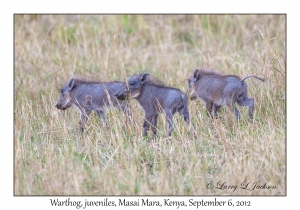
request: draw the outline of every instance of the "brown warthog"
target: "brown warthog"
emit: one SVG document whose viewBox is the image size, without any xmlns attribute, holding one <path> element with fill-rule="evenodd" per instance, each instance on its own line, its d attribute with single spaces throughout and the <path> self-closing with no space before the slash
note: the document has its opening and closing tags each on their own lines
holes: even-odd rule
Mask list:
<svg viewBox="0 0 300 210">
<path fill-rule="evenodd" d="M 170 136 L 172 132 L 173 128 L 173 123 L 172 118 L 173 114 L 177 112 L 184 117 L 185 122 L 190 126 L 190 120 L 188 108 L 187 103 L 187 96 L 178 89 L 170 87 L 167 87 L 157 80 L 149 79 L 150 74 L 146 73 L 134 75 L 129 78 L 128 83 L 129 89 L 125 85 L 116 95 L 117 98 L 123 100 L 130 97 L 136 99 L 139 103 L 145 112 L 145 117 L 143 127 L 143 135 L 146 136 L 150 126 L 155 136 L 157 133 L 157 119 L 159 113 L 165 113 L 167 121 L 169 126 L 168 131 L 168 135 Z M 189 128 L 192 129 L 192 126 Z"/>
<path fill-rule="evenodd" d="M 237 119 L 240 117 L 240 113 L 235 105 L 236 101 L 240 106 L 248 106 L 248 113 L 251 121 L 253 120 L 254 100 L 253 98 L 248 98 L 247 93 L 247 85 L 244 81 L 249 78 L 253 77 L 258 79 L 264 82 L 264 79 L 256 76 L 248 76 L 241 80 L 238 76 L 234 75 L 227 75 L 223 76 L 213 71 L 212 69 L 207 71 L 203 70 L 196 69 L 192 77 L 188 81 L 189 86 L 189 90 L 191 97 L 191 101 L 197 98 L 201 98 L 205 101 L 208 115 L 212 117 L 212 111 L 217 118 L 217 113 L 219 109 L 222 105 L 227 105 L 232 112 L 234 112 Z"/>
<path fill-rule="evenodd" d="M 105 113 L 107 108 L 112 105 L 117 108 L 122 110 L 124 114 L 129 113 L 129 110 L 126 105 L 125 101 L 121 101 L 115 98 L 114 95 L 120 88 L 124 87 L 125 83 L 116 81 L 112 82 L 108 82 L 88 81 L 84 79 L 76 79 L 72 78 L 68 83 L 64 85 L 61 89 L 60 97 L 55 107 L 59 109 L 64 110 L 72 106 L 77 108 L 80 113 L 80 120 L 79 124 L 80 130 L 83 133 L 85 124 L 92 110 L 96 111 L 100 120 L 104 122 L 107 127 L 108 126 Z M 112 104 L 109 104 L 111 100 Z"/>
</svg>

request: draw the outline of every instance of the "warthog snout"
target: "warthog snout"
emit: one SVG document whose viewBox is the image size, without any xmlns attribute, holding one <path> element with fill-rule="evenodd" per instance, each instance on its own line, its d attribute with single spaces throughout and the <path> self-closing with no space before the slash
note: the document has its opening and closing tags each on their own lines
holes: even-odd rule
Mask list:
<svg viewBox="0 0 300 210">
<path fill-rule="evenodd" d="M 197 96 L 193 95 L 189 98 L 192 100 L 196 100 L 197 98 Z"/>
<path fill-rule="evenodd" d="M 62 106 L 62 104 L 58 102 L 55 106 L 57 109 L 65 110 L 66 108 Z"/>
<path fill-rule="evenodd" d="M 128 97 L 129 91 L 127 90 L 123 91 L 120 91 L 114 94 L 117 99 L 122 100 L 126 100 Z"/>
<path fill-rule="evenodd" d="M 55 105 L 56 108 L 59 109 L 64 110 L 67 108 L 63 107 L 63 106 L 61 102 L 57 102 Z"/>
<path fill-rule="evenodd" d="M 190 95 L 190 99 L 192 100 L 196 100 L 197 98 L 197 93 L 195 89 L 194 82 L 193 78 L 187 80 L 188 82 L 189 91 Z"/>
<path fill-rule="evenodd" d="M 61 105 L 61 104 L 58 103 L 54 106 L 59 109 L 60 109 Z"/>
<path fill-rule="evenodd" d="M 115 94 L 116 98 L 120 100 L 125 100 L 125 95 L 123 94 Z"/>
</svg>

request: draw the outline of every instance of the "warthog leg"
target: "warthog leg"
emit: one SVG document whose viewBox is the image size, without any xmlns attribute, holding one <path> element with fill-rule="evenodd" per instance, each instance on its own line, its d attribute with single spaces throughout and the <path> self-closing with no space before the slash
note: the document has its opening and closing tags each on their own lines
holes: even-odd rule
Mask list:
<svg viewBox="0 0 300 210">
<path fill-rule="evenodd" d="M 231 101 L 227 103 L 228 108 L 235 114 L 236 119 L 239 119 L 240 117 L 240 113 L 236 106 L 235 107 L 235 102 L 233 101 Z"/>
<path fill-rule="evenodd" d="M 144 119 L 143 130 L 144 128 L 143 132 L 143 136 L 147 136 L 148 131 L 150 127 L 150 122 L 151 124 L 153 117 L 156 115 L 152 113 L 146 113 L 145 120 Z"/>
<path fill-rule="evenodd" d="M 172 130 L 174 129 L 172 115 L 171 110 L 170 112 L 166 112 L 166 119 L 168 123 L 168 136 L 171 136 Z"/>
<path fill-rule="evenodd" d="M 151 129 L 152 129 L 154 135 L 158 134 L 157 133 L 157 124 L 158 114 L 156 114 L 152 119 L 151 125 Z"/>
<path fill-rule="evenodd" d="M 106 116 L 105 111 L 99 110 L 97 110 L 97 113 L 100 121 L 104 124 L 105 124 L 105 125 L 108 129 L 109 127 Z"/>
<path fill-rule="evenodd" d="M 178 110 L 179 113 L 182 117 L 183 115 L 184 120 L 187 124 L 189 128 L 189 130 L 191 133 L 195 133 L 195 131 L 193 123 L 190 122 L 190 118 L 188 109 L 186 108 L 188 107 L 183 107 L 183 108 Z"/>
<path fill-rule="evenodd" d="M 81 111 L 80 118 L 81 118 L 79 124 L 80 132 L 83 133 L 86 121 L 88 120 L 88 116 L 90 115 L 91 111 L 92 110 L 84 110 L 86 111 Z"/>
<path fill-rule="evenodd" d="M 207 111 L 206 109 L 208 117 L 212 117 L 212 111 L 213 103 L 211 102 L 206 102 L 206 107 Z"/>
<path fill-rule="evenodd" d="M 212 112 L 214 112 L 214 117 L 217 118 L 218 118 L 218 112 L 221 106 L 222 105 L 217 105 L 213 104 L 212 107 Z"/>
<path fill-rule="evenodd" d="M 250 119 L 249 119 L 252 123 L 253 119 L 254 103 L 254 99 L 252 98 L 244 98 L 243 100 L 239 100 L 237 101 L 240 106 L 248 106 L 248 114 Z"/>
</svg>

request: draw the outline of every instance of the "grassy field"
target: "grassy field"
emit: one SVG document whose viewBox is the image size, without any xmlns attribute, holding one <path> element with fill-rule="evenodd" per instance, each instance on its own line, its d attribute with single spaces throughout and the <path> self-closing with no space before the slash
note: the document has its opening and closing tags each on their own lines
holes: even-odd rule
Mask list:
<svg viewBox="0 0 300 210">
<path fill-rule="evenodd" d="M 15 50 L 14 91 L 14 195 L 286 195 L 286 190 L 286 53 L 285 32 L 286 20 L 284 15 L 24 15 L 14 15 L 15 28 L 14 46 Z M 183 120 L 178 114 L 174 116 L 175 126 L 172 137 L 167 138 L 167 124 L 163 115 L 158 118 L 158 137 L 142 138 L 143 111 L 138 108 L 136 101 L 132 101 L 134 124 L 129 124 L 122 130 L 122 113 L 115 109 L 108 109 L 109 130 L 101 124 L 95 113 L 91 115 L 85 133 L 81 136 L 78 131 L 79 113 L 73 108 L 63 111 L 57 110 L 54 106 L 60 96 L 57 89 L 74 76 L 98 79 L 106 81 L 117 80 L 125 81 L 130 75 L 143 71 L 162 80 L 168 85 L 187 91 L 187 80 L 196 68 L 206 68 L 214 68 L 222 74 L 236 74 L 242 77 L 255 74 L 267 80 L 263 83 L 255 79 L 247 80 L 249 95 L 255 99 L 254 123 L 248 123 L 247 108 L 240 107 L 242 118 L 240 123 L 236 122 L 231 112 L 225 108 L 221 109 L 220 119 L 212 120 L 207 118 L 203 101 L 189 101 L 189 110 L 196 129 L 196 136 L 191 135 Z M 262 186 L 274 186 L 274 189 L 260 189 L 248 190 L 239 188 L 244 181 L 249 182 L 248 188 L 252 189 L 255 181 Z M 230 186 L 237 186 L 237 190 L 228 189 Z"/>
</svg>

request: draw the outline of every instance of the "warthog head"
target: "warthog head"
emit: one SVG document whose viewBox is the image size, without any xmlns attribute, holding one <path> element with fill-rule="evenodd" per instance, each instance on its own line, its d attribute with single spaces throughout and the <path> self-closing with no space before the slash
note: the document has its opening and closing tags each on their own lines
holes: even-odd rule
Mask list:
<svg viewBox="0 0 300 210">
<path fill-rule="evenodd" d="M 150 75 L 147 73 L 144 74 L 134 75 L 129 78 L 128 83 L 128 89 L 125 85 L 124 88 L 118 91 L 115 95 L 118 99 L 123 100 L 130 98 L 137 98 L 141 93 L 143 84 L 147 81 Z"/>
<path fill-rule="evenodd" d="M 190 94 L 190 99 L 193 100 L 197 99 L 197 94 L 198 96 L 197 90 L 195 86 L 196 82 L 200 79 L 200 73 L 199 75 L 200 71 L 198 70 L 196 70 L 193 75 L 193 76 L 188 79 L 189 92 Z"/>
<path fill-rule="evenodd" d="M 63 110 L 68 109 L 72 104 L 72 94 L 71 92 L 74 87 L 74 79 L 72 78 L 68 83 L 61 88 L 60 93 L 60 97 L 58 101 L 55 106 L 57 108 Z"/>
</svg>

